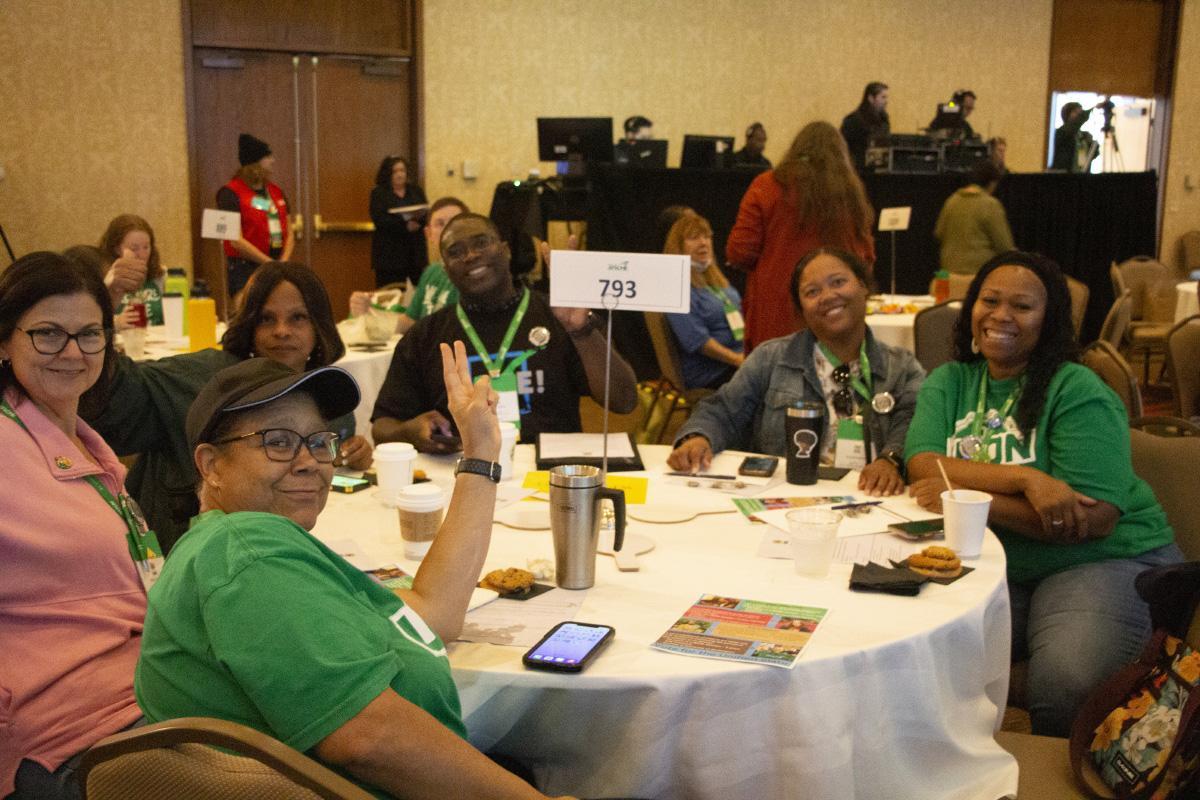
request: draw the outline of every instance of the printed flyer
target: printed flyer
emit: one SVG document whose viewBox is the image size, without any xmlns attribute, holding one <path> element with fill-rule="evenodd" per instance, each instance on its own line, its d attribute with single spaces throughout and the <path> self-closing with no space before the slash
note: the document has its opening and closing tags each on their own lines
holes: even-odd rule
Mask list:
<svg viewBox="0 0 1200 800">
<path fill-rule="evenodd" d="M 823 608 L 782 604 L 705 594 L 680 619 L 653 644 L 653 648 L 672 653 L 767 665 L 791 669 L 829 611 Z"/>
</svg>

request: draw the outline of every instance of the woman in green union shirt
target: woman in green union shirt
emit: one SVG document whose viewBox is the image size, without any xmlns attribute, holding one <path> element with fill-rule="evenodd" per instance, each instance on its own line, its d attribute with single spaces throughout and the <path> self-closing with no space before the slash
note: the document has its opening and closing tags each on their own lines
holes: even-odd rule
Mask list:
<svg viewBox="0 0 1200 800">
<path fill-rule="evenodd" d="M 1183 560 L 1163 512 L 1148 485 L 1133 473 L 1126 411 L 1114 392 L 1077 361 L 1067 286 L 1058 266 L 1043 256 L 1012 251 L 984 263 L 969 288 L 954 333 L 956 360 L 933 371 L 922 387 L 905 445 L 912 494 L 925 509 L 941 512 L 939 460 L 954 486 L 985 491 L 993 496 L 988 522 L 1005 548 L 1013 613 L 1013 659 L 1029 658 L 1029 700 L 1034 734 L 1066 736 L 1076 711 L 1091 689 L 1137 655 L 1150 632 L 1149 611 L 1134 590 L 1134 576 L 1150 566 Z"/>
</svg>

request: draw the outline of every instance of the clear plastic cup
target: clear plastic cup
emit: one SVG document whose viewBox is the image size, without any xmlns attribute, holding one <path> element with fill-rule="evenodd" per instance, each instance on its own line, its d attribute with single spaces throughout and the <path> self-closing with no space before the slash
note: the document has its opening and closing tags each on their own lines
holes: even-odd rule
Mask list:
<svg viewBox="0 0 1200 800">
<path fill-rule="evenodd" d="M 795 570 L 797 574 L 813 577 L 825 577 L 829 572 L 836 544 L 837 531 L 843 516 L 840 512 L 819 508 L 802 508 L 787 512 L 786 517 L 789 528 Z"/>
</svg>

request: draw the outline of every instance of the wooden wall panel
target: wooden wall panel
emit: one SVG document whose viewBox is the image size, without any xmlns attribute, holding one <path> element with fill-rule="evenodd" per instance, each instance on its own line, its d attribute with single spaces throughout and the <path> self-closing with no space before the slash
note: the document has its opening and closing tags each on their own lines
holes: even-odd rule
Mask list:
<svg viewBox="0 0 1200 800">
<path fill-rule="evenodd" d="M 1089 91 L 1098 93 L 1153 97 L 1166 89 L 1155 84 L 1160 81 L 1159 58 L 1163 5 L 1161 0 L 1055 0 L 1052 34 L 1049 85 L 1050 91 Z"/>
<path fill-rule="evenodd" d="M 197 46 L 301 52 L 399 56 L 411 54 L 413 41 L 411 0 L 345 0 L 333 3 L 322 0 L 279 0 L 266 4 L 259 0 L 190 0 L 193 44 Z"/>
</svg>

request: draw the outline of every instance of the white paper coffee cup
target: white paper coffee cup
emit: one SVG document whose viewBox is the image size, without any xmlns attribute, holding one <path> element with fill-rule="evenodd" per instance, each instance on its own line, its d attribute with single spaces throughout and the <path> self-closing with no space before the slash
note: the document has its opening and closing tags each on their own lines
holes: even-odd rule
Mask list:
<svg viewBox="0 0 1200 800">
<path fill-rule="evenodd" d="M 992 498 L 990 494 L 974 490 L 959 489 L 941 492 L 946 546 L 954 549 L 960 558 L 976 558 L 980 556 Z"/>
<path fill-rule="evenodd" d="M 389 442 L 376 446 L 373 457 L 378 486 L 378 497 L 387 506 L 396 506 L 399 491 L 404 487 L 412 484 L 413 476 L 413 466 L 417 456 L 415 449 L 411 443 Z"/>
<path fill-rule="evenodd" d="M 514 453 L 519 433 L 516 425 L 510 422 L 500 422 L 501 443 L 499 461 L 501 468 L 501 480 L 508 480 L 515 477 L 513 463 Z"/>
<path fill-rule="evenodd" d="M 420 560 L 426 555 L 441 525 L 444 515 L 445 493 L 434 483 L 424 483 L 403 487 L 398 491 L 397 504 L 400 532 L 403 542 L 405 559 Z"/>
</svg>

